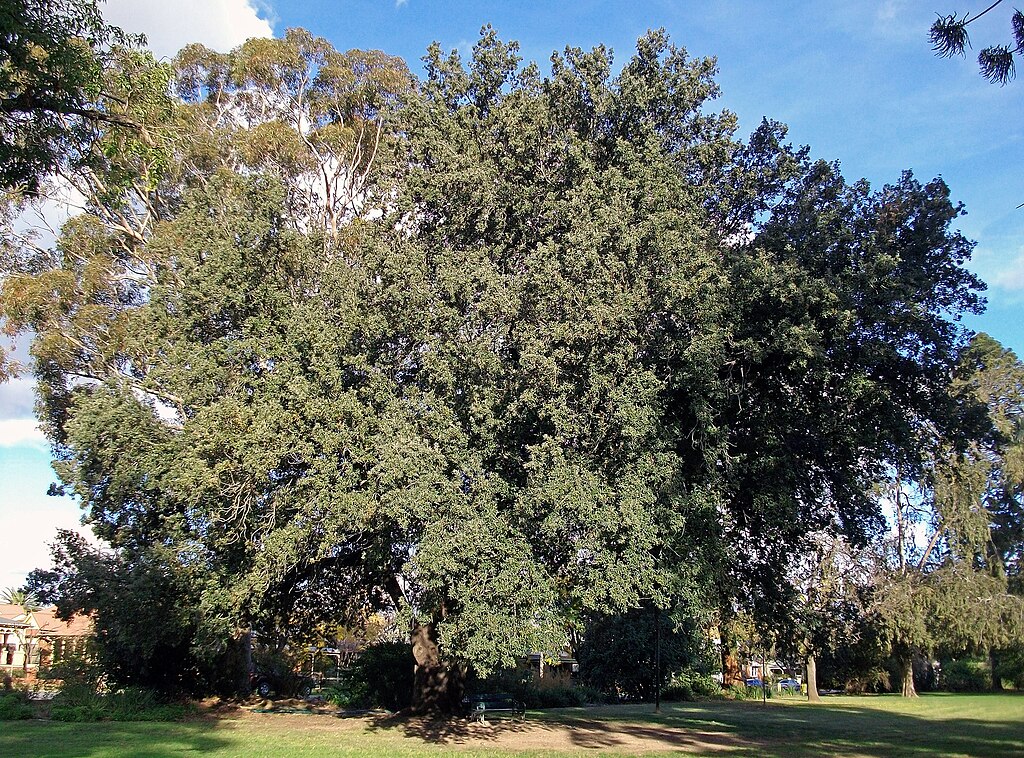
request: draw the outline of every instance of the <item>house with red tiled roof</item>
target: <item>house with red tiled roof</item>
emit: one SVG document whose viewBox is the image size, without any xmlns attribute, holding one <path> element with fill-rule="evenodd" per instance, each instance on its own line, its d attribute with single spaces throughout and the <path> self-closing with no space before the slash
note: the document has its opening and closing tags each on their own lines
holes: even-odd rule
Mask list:
<svg viewBox="0 0 1024 758">
<path fill-rule="evenodd" d="M 31 625 L 22 619 L 15 617 L 23 615 L 20 606 L 16 606 L 18 610 L 17 614 L 12 612 L 9 606 L 0 605 L 0 674 L 7 673 L 18 666 L 24 666 L 24 659 L 26 634 Z"/>
<path fill-rule="evenodd" d="M 37 675 L 39 668 L 59 663 L 70 656 L 84 653 L 94 633 L 92 620 L 89 616 L 77 615 L 66 621 L 57 617 L 56 606 L 51 606 L 29 611 L 19 605 L 0 604 L 0 678 L 17 674 L 31 680 Z"/>
</svg>

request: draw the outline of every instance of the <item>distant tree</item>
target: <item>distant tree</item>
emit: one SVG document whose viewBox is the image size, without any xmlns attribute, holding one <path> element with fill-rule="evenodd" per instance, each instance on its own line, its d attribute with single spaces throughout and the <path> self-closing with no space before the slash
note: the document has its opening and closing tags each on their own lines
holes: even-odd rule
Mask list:
<svg viewBox="0 0 1024 758">
<path fill-rule="evenodd" d="M 817 677 L 817 664 L 820 656 L 857 643 L 863 614 L 863 592 L 870 582 L 870 564 L 862 550 L 857 550 L 838 535 L 826 531 L 810 535 L 804 552 L 796 558 L 791 568 L 790 579 L 797 591 L 794 601 L 793 626 L 788 646 L 803 662 L 808 699 L 813 702 L 820 701 Z"/>
<path fill-rule="evenodd" d="M 991 82 L 1005 85 L 1015 77 L 1015 55 L 1024 52 L 1024 13 L 1015 8 L 1010 21 L 1013 38 L 1012 44 L 993 45 L 983 49 L 977 57 L 982 76 Z M 967 27 L 1000 5 L 1003 0 L 997 0 L 981 12 L 972 16 L 968 12 L 961 16 L 954 13 L 946 16 L 940 15 L 930 29 L 930 39 L 936 54 L 942 57 L 965 56 L 965 49 L 971 46 Z"/>
<path fill-rule="evenodd" d="M 1014 355 L 985 334 L 977 334 L 961 355 L 952 390 L 964 408 L 981 410 L 988 431 L 959 450 L 944 441 L 937 446 L 931 463 L 915 481 L 894 474 L 885 493 L 893 513 L 894 527 L 888 539 L 888 559 L 879 566 L 871 610 L 899 665 L 904 696 L 916 696 L 911 665 L 914 656 L 944 650 L 954 653 L 996 650 L 1016 642 L 1024 632 L 1024 600 L 1008 591 L 1007 568 L 1019 553 L 1018 503 L 1013 496 L 1017 450 L 1015 442 L 1024 396 L 1024 369 Z"/>
<path fill-rule="evenodd" d="M 210 624 L 201 625 L 204 613 L 201 589 L 204 579 L 197 565 L 177 560 L 172 552 L 155 545 L 142 550 L 124 549 L 106 550 L 90 546 L 80 534 L 60 529 L 52 547 L 53 569 L 31 571 L 26 584 L 54 604 L 63 619 L 83 612 L 93 618 L 96 654 L 111 684 L 154 688 L 166 693 L 235 692 L 247 672 L 230 670 L 232 635 L 229 627 L 214 635 Z"/>
<path fill-rule="evenodd" d="M 980 332 L 972 341 L 962 360 L 961 391 L 986 405 L 994 433 L 989 445 L 976 449 L 975 455 L 987 463 L 988 475 L 984 495 L 984 505 L 989 517 L 989 540 L 979 560 L 996 576 L 1005 576 L 1014 592 L 1024 595 L 1024 366 L 1014 352 L 986 334 Z"/>
</svg>

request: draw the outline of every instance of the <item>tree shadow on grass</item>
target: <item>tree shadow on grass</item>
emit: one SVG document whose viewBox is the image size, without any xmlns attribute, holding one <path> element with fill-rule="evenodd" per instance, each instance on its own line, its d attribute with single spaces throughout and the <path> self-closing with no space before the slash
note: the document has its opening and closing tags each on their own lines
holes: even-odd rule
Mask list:
<svg viewBox="0 0 1024 758">
<path fill-rule="evenodd" d="M 1020 719 L 933 718 L 911 713 L 896 713 L 866 706 L 821 704 L 813 706 L 777 706 L 746 703 L 689 704 L 672 707 L 659 717 L 649 715 L 644 721 L 652 721 L 672 730 L 727 734 L 738 742 L 737 755 L 785 754 L 789 756 L 800 755 L 916 756 L 922 755 L 1024 756 L 1024 702 L 1022 698 Z"/>
<path fill-rule="evenodd" d="M 690 752 L 721 751 L 730 752 L 744 748 L 744 742 L 735 735 L 724 731 L 718 732 L 700 729 L 683 729 L 668 725 L 627 723 L 612 721 L 581 719 L 569 719 L 563 722 L 572 746 L 579 748 L 611 750 L 661 750 L 670 749 Z"/>
<path fill-rule="evenodd" d="M 520 733 L 532 730 L 534 724 L 509 718 L 498 718 L 482 723 L 458 717 L 446 718 L 423 716 L 412 716 L 399 713 L 391 715 L 372 717 L 368 720 L 368 731 L 400 730 L 407 737 L 438 744 L 467 744 L 476 741 L 493 742 L 506 735 Z"/>
<path fill-rule="evenodd" d="M 482 744 L 513 749 L 539 748 L 635 752 L 664 751 L 723 753 L 739 756 L 783 755 L 788 756 L 922 756 L 927 755 L 1024 756 L 1024 698 L 1020 699 L 1022 719 L 941 718 L 849 704 L 794 705 L 727 702 L 668 705 L 660 715 L 651 714 L 649 706 L 621 706 L 591 709 L 564 709 L 531 714 L 525 723 L 504 719 L 481 725 L 461 719 L 428 719 L 396 716 L 371 719 L 369 730 L 400 730 L 405 737 L 439 745 L 465 745 Z"/>
<path fill-rule="evenodd" d="M 542 716 L 532 715 L 521 721 L 503 718 L 481 723 L 460 718 L 444 719 L 398 715 L 369 719 L 368 731 L 400 730 L 405 737 L 440 745 L 500 744 L 502 748 L 601 749 L 605 750 L 628 749 L 724 749 L 741 747 L 742 743 L 730 734 L 678 729 L 654 724 L 640 724 L 623 721 L 592 719 L 570 716 Z"/>
<path fill-rule="evenodd" d="M 3 722 L 0 726 L 0 756 L 32 756 L 36 758 L 83 758 L 97 754 L 130 756 L 134 758 L 168 758 L 190 753 L 200 755 L 209 753 L 229 746 L 230 742 L 216 733 L 217 722 L 209 720 L 183 722 L 103 722 L 78 724 L 46 721 L 18 722 Z"/>
</svg>

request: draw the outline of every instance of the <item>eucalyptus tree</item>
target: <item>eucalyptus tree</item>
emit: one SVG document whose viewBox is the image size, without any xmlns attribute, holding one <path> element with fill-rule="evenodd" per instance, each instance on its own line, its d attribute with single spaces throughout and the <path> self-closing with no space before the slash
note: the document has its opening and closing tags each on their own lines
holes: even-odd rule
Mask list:
<svg viewBox="0 0 1024 758">
<path fill-rule="evenodd" d="M 387 119 L 414 84 L 403 61 L 378 51 L 338 51 L 328 41 L 301 29 L 288 29 L 282 39 L 253 38 L 224 55 L 197 44 L 187 45 L 175 58 L 174 92 L 189 106 L 183 112 L 188 124 L 187 155 L 199 177 L 216 170 L 255 171 L 276 177 L 287 190 L 287 219 L 302 231 L 317 234 L 334 243 L 343 227 L 378 202 L 372 191 L 377 168 L 389 164 L 395 136 Z"/>
</svg>

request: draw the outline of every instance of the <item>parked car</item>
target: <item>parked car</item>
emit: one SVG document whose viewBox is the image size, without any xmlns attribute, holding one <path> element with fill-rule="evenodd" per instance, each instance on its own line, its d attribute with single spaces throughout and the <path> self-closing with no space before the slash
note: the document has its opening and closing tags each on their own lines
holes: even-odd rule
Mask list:
<svg viewBox="0 0 1024 758">
<path fill-rule="evenodd" d="M 790 678 L 779 680 L 778 685 L 781 692 L 801 692 L 801 684 L 796 679 Z"/>
<path fill-rule="evenodd" d="M 745 681 L 745 685 L 748 687 L 762 687 L 763 683 L 761 679 L 756 677 L 754 678 L 747 678 Z"/>
<path fill-rule="evenodd" d="M 276 672 L 272 670 L 258 668 L 250 673 L 250 686 L 252 691 L 264 698 L 268 698 L 273 694 L 286 697 L 293 696 L 304 698 L 311 694 L 315 683 L 312 678 L 292 672 Z"/>
</svg>

